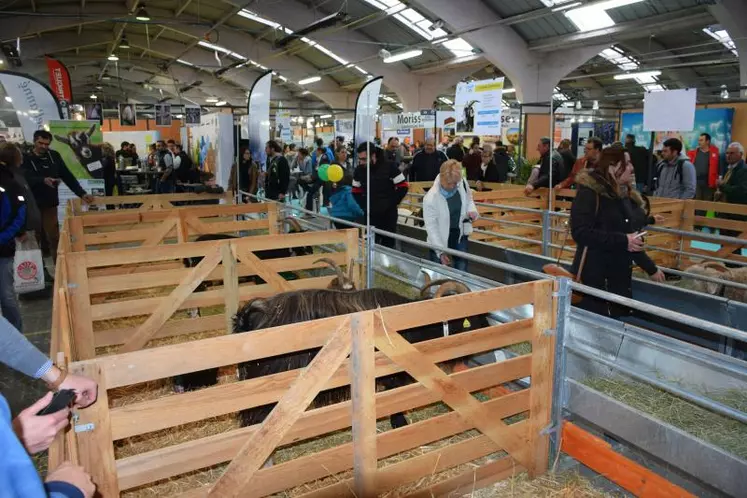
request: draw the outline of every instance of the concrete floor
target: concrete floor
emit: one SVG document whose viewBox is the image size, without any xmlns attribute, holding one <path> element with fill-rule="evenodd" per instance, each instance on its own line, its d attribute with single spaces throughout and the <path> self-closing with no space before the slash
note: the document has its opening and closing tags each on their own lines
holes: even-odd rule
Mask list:
<svg viewBox="0 0 747 498">
<path fill-rule="evenodd" d="M 31 379 L 10 369 L 4 365 L 0 364 L 0 391 L 7 400 L 14 416 L 21 410 L 34 402 L 45 394 L 46 390 L 45 385 L 40 381 Z M 24 335 L 39 349 L 46 355 L 49 355 L 50 335 L 52 312 L 52 301 L 51 294 L 49 298 L 33 300 L 21 300 L 21 307 L 24 324 Z"/>
</svg>

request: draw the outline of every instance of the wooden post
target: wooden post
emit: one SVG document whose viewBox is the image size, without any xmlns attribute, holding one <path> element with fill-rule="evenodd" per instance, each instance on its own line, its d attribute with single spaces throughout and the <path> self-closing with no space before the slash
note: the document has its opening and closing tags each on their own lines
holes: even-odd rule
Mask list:
<svg viewBox="0 0 747 498">
<path fill-rule="evenodd" d="M 80 253 L 69 253 L 65 258 L 67 265 L 67 272 L 70 277 L 71 313 L 74 344 L 73 348 L 76 353 L 76 361 L 95 358 L 95 351 L 93 327 L 91 316 L 91 305 L 88 282 L 88 271 L 85 251 Z"/>
<path fill-rule="evenodd" d="M 374 330 L 372 311 L 354 315 L 351 322 L 352 336 L 352 347 L 349 373 L 351 381 L 351 395 L 354 475 L 354 489 L 357 497 L 372 497 L 376 495 L 375 478 L 377 470 L 376 420 L 375 383 Z"/>
<path fill-rule="evenodd" d="M 680 228 L 680 229 L 686 231 L 694 231 L 695 206 L 697 201 L 691 200 L 687 200 L 683 202 L 682 222 Z M 689 241 L 684 235 L 679 235 L 679 242 L 678 246 L 680 251 L 689 251 L 690 246 Z M 682 262 L 687 259 L 682 255 L 678 255 L 675 260 L 675 269 L 682 269 Z"/>
<path fill-rule="evenodd" d="M 361 289 L 363 288 L 360 276 L 360 272 L 356 271 L 355 266 L 355 262 L 358 258 L 359 252 L 359 245 L 358 228 L 346 229 L 347 234 L 346 243 L 346 261 L 349 266 L 347 270 L 348 276 L 352 278 L 356 289 Z"/>
<path fill-rule="evenodd" d="M 181 210 L 177 210 L 177 216 L 178 216 L 176 228 L 177 232 L 178 243 L 182 244 L 189 241 L 189 227 L 186 221 L 185 217 L 185 213 Z"/>
<path fill-rule="evenodd" d="M 117 474 L 109 413 L 109 408 L 106 379 L 103 371 L 97 363 L 76 363 L 71 366 L 71 373 L 85 376 L 95 381 L 98 386 L 98 400 L 88 408 L 77 411 L 79 418 L 74 425 L 87 429 L 76 434 L 80 459 L 80 464 L 91 476 L 93 481 L 97 488 L 96 496 L 102 498 L 119 497 L 119 492 Z"/>
<path fill-rule="evenodd" d="M 233 331 L 233 319 L 238 311 L 239 301 L 239 288 L 236 261 L 230 244 L 221 245 L 221 253 L 223 268 L 223 291 L 225 295 L 225 307 L 226 333 L 229 334 Z"/>
<path fill-rule="evenodd" d="M 336 331 L 332 333 L 324 346 L 305 369 L 300 377 L 287 391 L 259 428 L 242 447 L 234 459 L 207 495 L 213 498 L 232 498 L 240 496 L 247 496 L 247 489 L 255 473 L 267 459 L 316 396 L 320 390 L 329 380 L 349 354 L 351 345 L 350 320 L 346 319 Z"/>
<path fill-rule="evenodd" d="M 72 250 L 78 252 L 85 251 L 84 232 L 82 221 L 82 218 L 78 217 L 71 217 L 70 220 L 70 231 L 69 235 L 72 240 Z"/>
<path fill-rule="evenodd" d="M 269 234 L 276 234 L 280 233 L 279 222 L 279 212 L 278 205 L 274 203 L 267 203 L 267 215 L 269 227 Z"/>
<path fill-rule="evenodd" d="M 553 280 L 543 280 L 534 283 L 534 296 L 533 303 L 534 309 L 532 339 L 532 358 L 530 404 L 529 439 L 533 463 L 528 468 L 530 475 L 536 477 L 546 472 L 548 467 L 549 449 L 549 434 L 540 434 L 551 422 L 552 393 L 555 341 L 554 328 L 556 324 L 555 316 L 553 312 Z"/>
<path fill-rule="evenodd" d="M 232 244 L 232 246 L 237 258 L 242 262 L 240 263 L 250 269 L 253 273 L 261 278 L 270 285 L 278 292 L 286 292 L 294 290 L 289 282 L 282 278 L 278 273 L 267 267 L 267 265 L 248 249 L 237 244 Z"/>
<path fill-rule="evenodd" d="M 158 226 L 153 229 L 153 233 L 141 243 L 143 247 L 154 246 L 159 245 L 175 227 L 178 221 L 175 217 L 168 217 Z M 178 233 L 178 226 L 177 231 Z"/>
<path fill-rule="evenodd" d="M 221 247 L 217 246 L 206 254 L 202 261 L 187 275 L 177 288 L 173 290 L 169 296 L 163 298 L 159 305 L 150 317 L 146 320 L 120 349 L 119 353 L 131 352 L 142 348 L 166 322 L 186 299 L 193 293 L 196 288 L 217 266 L 221 259 Z"/>
</svg>

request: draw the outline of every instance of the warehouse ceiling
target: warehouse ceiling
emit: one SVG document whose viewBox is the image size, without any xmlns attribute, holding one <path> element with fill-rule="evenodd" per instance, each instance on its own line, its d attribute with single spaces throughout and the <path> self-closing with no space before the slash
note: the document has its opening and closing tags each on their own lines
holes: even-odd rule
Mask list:
<svg viewBox="0 0 747 498">
<path fill-rule="evenodd" d="M 385 113 L 402 109 L 402 97 L 392 88 L 395 74 L 405 78 L 440 77 L 442 105 L 447 108 L 455 84 L 468 74 L 477 79 L 502 75 L 500 54 L 469 42 L 472 34 L 496 25 L 511 27 L 530 53 L 562 58 L 565 51 L 599 46 L 599 54 L 571 72 L 559 83 L 555 97 L 560 100 L 600 101 L 606 106 L 630 107 L 640 105 L 644 92 L 665 88 L 697 87 L 702 102 L 720 101 L 725 85 L 732 99 L 740 94 L 740 69 L 735 43 L 713 13 L 719 2 L 699 0 L 465 0 L 462 13 L 471 27 L 457 31 L 448 20 L 438 18 L 437 2 L 426 0 L 175 0 L 78 0 L 7 0 L 0 5 L 0 31 L 6 53 L 5 67 L 46 80 L 46 54 L 62 60 L 71 71 L 75 101 L 87 101 L 92 93 L 105 101 L 195 103 L 207 106 L 206 99 L 216 98 L 236 107 L 246 105 L 246 94 L 257 77 L 267 70 L 274 70 L 273 101 L 312 109 L 351 108 L 349 95 L 372 77 L 384 74 L 386 98 L 381 101 Z M 469 19 L 471 2 L 487 6 L 495 17 Z M 384 65 L 382 57 L 420 50 L 421 55 Z M 651 72 L 639 78 L 615 79 L 625 72 Z M 8 48 L 20 48 L 19 67 L 7 52 Z M 321 80 L 304 84 L 305 79 L 317 76 Z M 506 101 L 514 101 L 514 94 L 506 94 Z"/>
</svg>

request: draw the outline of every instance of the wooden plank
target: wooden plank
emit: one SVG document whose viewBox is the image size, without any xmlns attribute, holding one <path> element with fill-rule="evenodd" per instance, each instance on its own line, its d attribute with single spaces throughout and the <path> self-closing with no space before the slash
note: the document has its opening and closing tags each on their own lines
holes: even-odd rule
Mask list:
<svg viewBox="0 0 747 498">
<path fill-rule="evenodd" d="M 377 317 L 375 344 L 377 348 L 395 362 L 404 367 L 405 371 L 427 388 L 438 394 L 445 403 L 458 412 L 475 427 L 497 444 L 525 467 L 529 467 L 531 462 L 531 453 L 525 442 L 510 431 L 503 421 L 493 419 L 488 410 L 467 391 L 461 388 L 440 369 L 397 333 L 397 329 Z"/>
<path fill-rule="evenodd" d="M 255 425 L 190 442 L 163 448 L 117 461 L 118 475 L 122 489 L 128 489 L 183 473 L 231 460 L 236 454 L 247 436 L 255 432 L 260 425 Z M 281 444 L 285 445 L 349 427 L 351 403 L 349 401 L 305 412 Z M 437 402 L 438 397 L 419 384 L 412 384 L 401 388 L 376 393 L 376 417 L 380 418 Z M 462 387 L 472 392 L 481 390 L 491 385 L 520 378 L 519 368 L 507 374 L 496 363 L 455 373 L 451 375 Z M 495 416 L 511 412 L 520 413 L 529 409 L 529 392 L 525 390 L 488 405 Z M 386 437 L 378 436 L 377 453 L 384 454 L 390 451 L 397 452 L 400 447 Z M 470 425 L 455 412 L 450 412 L 455 414 L 461 425 L 452 427 L 453 431 Z M 451 418 L 437 420 L 445 422 L 442 434 L 448 434 L 447 426 L 451 428 Z M 311 469 L 303 468 L 299 471 L 313 479 L 315 475 Z M 350 467 L 351 458 L 341 462 L 346 465 L 342 470 Z M 392 434 L 403 434 L 403 429 Z M 264 469 L 257 474 L 264 475 Z M 526 372 L 530 371 L 527 363 Z"/>
<path fill-rule="evenodd" d="M 215 330 L 223 329 L 226 319 L 224 314 L 195 318 L 188 318 L 168 321 L 159 329 L 153 337 L 153 339 L 182 335 L 186 335 Z M 136 332 L 137 327 L 125 327 L 113 329 L 94 331 L 95 348 L 123 344 L 130 336 Z"/>
<path fill-rule="evenodd" d="M 352 277 L 353 283 L 356 289 L 366 288 L 360 278 L 360 273 L 355 270 L 355 262 L 359 256 L 359 241 L 358 228 L 346 229 L 346 235 L 347 235 L 345 244 L 346 248 L 345 255 L 345 260 L 342 264 L 347 265 L 346 272 L 348 276 Z M 335 252 L 330 254 L 325 254 L 325 257 L 335 256 Z M 351 272 L 351 264 L 353 267 Z"/>
<path fill-rule="evenodd" d="M 91 251 L 87 253 L 87 263 L 89 268 L 93 268 L 118 265 L 127 265 L 139 263 L 151 263 L 179 258 L 196 257 L 202 256 L 215 245 L 216 241 L 205 241 L 179 245 L 178 248 L 173 246 L 159 246 L 147 248 L 129 248 L 113 249 L 105 251 Z M 335 244 L 340 244 L 346 241 L 345 231 L 320 231 L 277 235 L 262 235 L 243 238 L 234 241 L 238 246 L 245 245 L 253 251 L 272 249 Z"/>
<path fill-rule="evenodd" d="M 176 285 L 182 280 L 190 270 L 181 263 L 168 265 L 175 268 L 162 270 L 157 267 L 144 278 L 142 272 L 125 275 L 113 275 L 93 276 L 89 277 L 89 288 L 92 295 L 130 290 L 143 289 Z M 315 268 L 326 268 L 327 264 L 314 262 L 320 258 L 319 253 L 305 256 L 296 256 L 266 260 L 262 260 L 265 267 L 272 271 L 277 272 L 297 271 Z M 346 252 L 325 253 L 325 257 L 341 265 L 349 264 Z M 215 269 L 205 280 L 222 280 L 223 276 L 222 269 Z M 240 277 L 253 275 L 256 273 L 245 267 L 239 266 L 236 273 Z"/>
<path fill-rule="evenodd" d="M 735 214 L 747 215 L 747 205 L 741 204 L 734 204 L 718 202 L 702 201 L 698 200 L 694 202 L 696 210 L 712 211 Z"/>
<path fill-rule="evenodd" d="M 185 211 L 178 210 L 176 217 L 176 229 L 178 242 L 180 244 L 189 242 L 189 229 L 184 212 Z"/>
<path fill-rule="evenodd" d="M 156 297 L 106 303 L 92 305 L 90 317 L 93 321 L 144 315 L 152 313 L 169 297 Z M 195 293 L 179 305 L 178 309 L 188 309 L 197 307 L 212 306 L 223 304 L 224 300 L 222 289 L 218 289 Z M 246 301 L 250 299 L 261 297 L 268 297 L 276 294 L 277 290 L 267 284 L 256 285 L 252 284 L 239 285 L 239 296 L 241 301 Z M 335 277 L 331 275 L 320 277 L 306 278 L 288 282 L 292 290 L 311 289 L 317 289 L 326 288 Z"/>
<path fill-rule="evenodd" d="M 408 498 L 421 498 L 471 496 L 477 491 L 497 482 L 519 474 L 523 471 L 522 467 L 518 466 L 509 458 L 504 457 L 464 472 L 458 475 L 424 488 L 419 489 L 404 496 Z"/>
<path fill-rule="evenodd" d="M 145 241 L 144 239 L 142 246 L 147 247 L 155 246 L 160 244 L 163 240 L 170 232 L 175 231 L 177 221 L 174 217 L 166 219 Z"/>
<path fill-rule="evenodd" d="M 346 443 L 321 451 L 298 457 L 291 461 L 258 471 L 252 483 L 252 493 L 257 496 L 266 496 L 276 494 L 288 489 L 350 469 L 355 458 L 355 443 Z M 399 429 L 385 432 L 376 436 L 374 460 L 382 459 L 450 437 L 472 429 L 455 411 L 415 423 Z M 528 406 L 528 394 L 516 392 L 503 400 L 492 400 L 487 403 L 496 417 L 512 416 Z M 375 496 L 375 483 L 364 493 L 353 486 L 356 496 Z M 523 435 L 526 424 L 521 424 L 511 429 Z M 375 465 L 372 472 L 376 472 Z"/>
<path fill-rule="evenodd" d="M 747 247 L 747 230 L 737 237 L 745 242 L 738 244 L 727 244 L 722 246 L 716 253 L 716 257 L 721 258 L 725 258 L 738 249 L 742 248 Z"/>
<path fill-rule="evenodd" d="M 235 258 L 230 245 L 222 245 L 220 249 L 223 269 L 224 273 L 223 278 L 223 289 L 225 296 L 225 327 L 226 333 L 230 333 L 233 329 L 233 320 L 238 310 L 239 304 L 239 291 L 238 278 Z"/>
<path fill-rule="evenodd" d="M 449 445 L 380 469 L 376 476 L 377 482 L 376 494 L 379 495 L 408 483 L 491 454 L 500 451 L 500 447 L 487 436 L 479 436 Z M 353 484 L 350 479 L 300 495 L 300 498 L 323 498 L 350 497 L 349 487 Z"/>
<path fill-rule="evenodd" d="M 609 443 L 581 429 L 572 423 L 564 421 L 562 433 L 562 451 L 628 491 L 636 496 L 646 498 L 696 498 L 693 494 L 672 483 L 650 470 L 614 451 Z"/>
<path fill-rule="evenodd" d="M 78 433 L 77 438 L 80 463 L 90 475 L 97 489 L 97 495 L 106 498 L 119 496 L 119 492 L 114 453 L 111 436 L 111 429 L 108 411 L 109 403 L 107 393 L 108 386 L 105 374 L 99 366 L 93 364 L 73 363 L 70 368 L 72 373 L 90 378 L 98 384 L 98 400 L 88 408 L 77 411 L 79 418 L 76 425 L 94 424 L 92 430 Z"/>
<path fill-rule="evenodd" d="M 215 386 L 200 390 L 138 403 L 111 409 L 113 437 L 117 440 L 153 431 L 165 429 L 254 407 L 276 402 L 303 370 L 299 369 L 248 380 Z M 436 363 L 496 349 L 531 339 L 531 329 L 529 325 L 513 326 L 523 321 L 480 330 L 417 343 L 415 348 Z M 529 356 L 522 356 L 500 364 L 496 371 L 499 377 L 520 378 L 523 371 L 528 376 L 531 362 Z M 377 353 L 375 357 L 376 377 L 402 372 L 403 368 L 390 360 L 382 353 Z M 349 385 L 349 363 L 345 362 L 325 386 L 324 390 Z"/>
<path fill-rule="evenodd" d="M 351 395 L 354 483 L 354 488 L 356 495 L 361 497 L 373 496 L 375 487 L 375 476 L 377 468 L 377 433 L 375 409 L 376 375 L 373 334 L 373 312 L 355 314 L 351 320 L 352 344 L 349 366 L 349 375 L 351 382 Z"/>
<path fill-rule="evenodd" d="M 202 223 L 201 228 L 202 229 L 201 234 L 210 234 L 233 233 L 243 231 L 268 229 L 267 220 L 247 220 L 245 221 L 238 221 L 218 222 Z"/>
<path fill-rule="evenodd" d="M 95 357 L 94 338 L 91 317 L 91 307 L 87 271 L 85 261 L 85 253 L 70 253 L 64 256 L 71 285 L 71 313 L 73 326 L 75 359 L 89 359 Z"/>
<path fill-rule="evenodd" d="M 275 235 L 283 232 L 280 226 L 279 213 L 279 209 L 277 204 L 273 203 L 269 203 L 267 206 L 267 215 L 268 229 L 270 234 Z"/>
<path fill-rule="evenodd" d="M 264 261 L 261 260 L 246 247 L 239 247 L 236 245 L 232 245 L 232 248 L 241 265 L 248 267 L 253 274 L 257 275 L 269 285 L 277 292 L 285 292 L 293 290 L 293 288 L 288 281 L 283 278 L 277 273 L 271 270 L 266 266 Z"/>
<path fill-rule="evenodd" d="M 155 244 L 151 242 L 150 246 L 155 245 L 162 240 L 175 237 L 176 233 L 172 226 L 166 233 L 162 233 L 157 230 L 164 225 L 160 225 L 155 227 L 135 229 L 125 228 L 120 231 L 116 231 L 95 233 L 88 233 L 84 235 L 84 244 L 86 248 L 92 246 L 99 246 L 119 244 L 137 243 L 140 242 L 143 246 L 145 241 L 151 238 L 156 237 L 160 234 L 160 237 Z"/>
<path fill-rule="evenodd" d="M 208 253 L 205 257 L 190 273 L 190 274 L 168 297 L 163 299 L 158 307 L 148 319 L 139 327 L 137 331 L 120 349 L 120 354 L 141 349 L 166 322 L 212 270 L 219 264 L 221 257 L 221 246 Z"/>
<path fill-rule="evenodd" d="M 71 243 L 73 251 L 85 251 L 84 234 L 82 220 L 79 218 L 70 218 L 70 234 Z"/>
<path fill-rule="evenodd" d="M 532 373 L 531 377 L 532 393 L 530 405 L 530 441 L 531 453 L 533 462 L 525 465 L 533 478 L 547 472 L 549 448 L 549 435 L 539 434 L 542 430 L 550 424 L 551 418 L 552 392 L 555 343 L 555 335 L 545 333 L 554 329 L 555 325 L 554 301 L 552 296 L 554 281 L 544 280 L 535 283 L 533 305 L 532 362 Z"/>
<path fill-rule="evenodd" d="M 118 355 L 104 357 L 93 360 L 105 366 L 112 388 L 242 362 L 320 346 L 324 341 L 318 331 L 327 327 L 335 328 L 344 317 L 334 317 L 313 321 L 255 331 L 250 334 L 240 334 L 206 340 L 199 356 L 191 354 L 197 343 L 171 345 L 142 351 L 127 357 L 126 361 Z M 532 289 L 533 283 L 525 283 L 427 301 L 385 308 L 376 311 L 394 330 L 406 330 L 432 321 L 436 323 L 458 316 L 470 316 L 491 311 L 495 308 L 510 308 L 530 302 L 533 298 Z M 285 336 L 293 339 L 282 344 L 272 343 L 278 330 L 283 330 Z M 300 349 L 293 349 L 298 344 Z M 261 353 L 258 357 L 255 352 Z"/>
<path fill-rule="evenodd" d="M 710 218 L 703 216 L 694 216 L 694 224 L 698 226 L 705 226 L 710 228 L 714 228 L 732 230 L 742 232 L 747 230 L 747 222 L 742 221 L 717 218 Z"/>
<path fill-rule="evenodd" d="M 347 318 L 330 337 L 324 346 L 314 358 L 305 370 L 303 374 L 290 388 L 254 434 L 248 439 L 222 475 L 209 491 L 208 496 L 215 498 L 230 498 L 246 495 L 253 476 L 275 449 L 321 389 L 349 354 L 352 340 L 350 326 L 350 318 Z"/>
</svg>

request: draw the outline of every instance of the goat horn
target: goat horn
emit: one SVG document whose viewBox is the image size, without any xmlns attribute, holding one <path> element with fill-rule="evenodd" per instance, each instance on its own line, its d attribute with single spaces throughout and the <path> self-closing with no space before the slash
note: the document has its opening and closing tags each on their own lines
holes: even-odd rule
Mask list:
<svg viewBox="0 0 747 498">
<path fill-rule="evenodd" d="M 343 285 L 346 280 L 345 276 L 343 272 L 337 263 L 332 260 L 328 258 L 320 258 L 313 263 L 315 264 L 320 263 L 325 263 L 335 270 L 336 273 L 339 280 L 339 285 Z"/>
<path fill-rule="evenodd" d="M 437 299 L 443 296 L 446 292 L 450 291 L 454 291 L 458 294 L 465 293 L 469 293 L 470 289 L 464 284 L 460 282 L 454 281 L 448 281 L 440 286 L 434 295 L 434 299 Z"/>
<path fill-rule="evenodd" d="M 432 281 L 430 276 L 425 270 L 421 270 L 424 276 L 424 284 L 423 289 L 425 289 L 429 287 Z"/>
<path fill-rule="evenodd" d="M 296 232 L 303 232 L 303 229 L 297 219 L 293 218 L 295 217 L 288 217 L 284 218 L 284 221 L 288 223 L 292 228 L 296 230 Z"/>
<path fill-rule="evenodd" d="M 425 296 L 426 291 L 431 287 L 438 286 L 443 286 L 450 283 L 459 286 L 459 289 L 453 289 L 460 293 L 466 292 L 470 292 L 470 289 L 464 284 L 455 280 L 451 279 L 438 279 L 440 280 L 429 281 L 425 286 L 421 288 L 420 293 L 421 298 Z"/>
<path fill-rule="evenodd" d="M 723 273 L 730 273 L 730 271 L 723 263 L 717 262 L 706 262 L 701 265 L 705 268 L 711 268 Z"/>
</svg>

